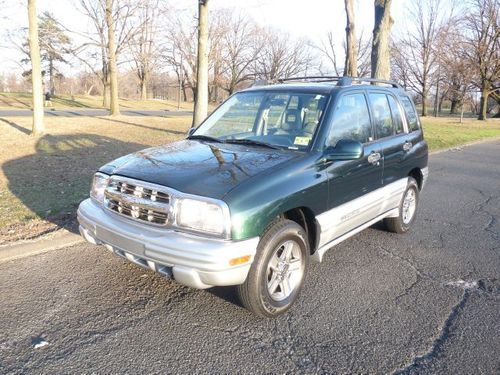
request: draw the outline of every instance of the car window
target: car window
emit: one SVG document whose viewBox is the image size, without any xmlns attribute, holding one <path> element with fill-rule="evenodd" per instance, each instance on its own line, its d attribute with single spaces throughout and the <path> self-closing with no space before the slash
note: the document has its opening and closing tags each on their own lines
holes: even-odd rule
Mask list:
<svg viewBox="0 0 500 375">
<path fill-rule="evenodd" d="M 396 134 L 399 134 L 404 132 L 402 116 L 400 109 L 400 108 L 397 103 L 393 96 L 389 95 L 387 96 L 392 114 L 392 117 Z"/>
<path fill-rule="evenodd" d="M 225 136 L 231 134 L 236 134 L 248 132 L 251 132 L 253 128 L 255 120 L 255 116 L 254 114 L 259 108 L 263 99 L 262 96 L 249 94 L 244 96 L 234 96 L 227 101 L 225 105 L 230 109 L 222 114 L 218 120 L 219 126 L 216 131 L 210 136 Z"/>
<path fill-rule="evenodd" d="M 333 124 L 327 139 L 327 146 L 335 146 L 338 141 L 342 139 L 356 140 L 362 143 L 370 142 L 372 139 L 372 130 L 367 103 L 363 93 L 343 95 L 340 100 L 335 109 Z"/>
<path fill-rule="evenodd" d="M 316 129 L 320 124 L 328 99 L 327 95 L 289 91 L 277 92 L 256 91 L 238 93 L 234 95 L 212 113 L 191 136 L 203 135 L 217 138 L 221 141 L 230 143 L 236 140 L 249 140 L 294 150 L 306 151 L 312 141 Z"/>
<path fill-rule="evenodd" d="M 376 135 L 378 139 L 390 136 L 394 134 L 394 128 L 392 118 L 392 116 L 386 94 L 380 93 L 370 93 L 369 97 L 373 113 L 373 117 L 375 128 Z"/>
<path fill-rule="evenodd" d="M 404 109 L 408 123 L 409 129 L 411 131 L 419 130 L 419 127 L 418 118 L 413 105 L 410 99 L 406 96 L 400 96 L 400 99 Z"/>
</svg>

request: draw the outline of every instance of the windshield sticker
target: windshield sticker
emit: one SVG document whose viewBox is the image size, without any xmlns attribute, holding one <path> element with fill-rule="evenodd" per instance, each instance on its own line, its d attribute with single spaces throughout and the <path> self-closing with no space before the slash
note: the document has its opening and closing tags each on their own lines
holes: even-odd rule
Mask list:
<svg viewBox="0 0 500 375">
<path fill-rule="evenodd" d="M 296 138 L 295 136 L 294 144 L 297 145 L 307 146 L 309 143 L 311 139 L 311 137 L 309 137 L 297 136 Z"/>
</svg>

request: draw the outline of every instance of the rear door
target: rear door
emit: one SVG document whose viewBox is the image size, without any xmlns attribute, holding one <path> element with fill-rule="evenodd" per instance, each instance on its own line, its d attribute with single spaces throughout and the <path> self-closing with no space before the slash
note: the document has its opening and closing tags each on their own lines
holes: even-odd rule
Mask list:
<svg viewBox="0 0 500 375">
<path fill-rule="evenodd" d="M 375 136 L 381 146 L 384 160 L 383 185 L 388 185 L 401 179 L 407 177 L 408 173 L 404 167 L 404 161 L 411 147 L 408 137 L 408 132 L 403 120 L 403 116 L 401 107 L 394 96 L 386 91 L 379 91 L 369 90 L 369 100 L 372 113 L 375 131 Z"/>
</svg>

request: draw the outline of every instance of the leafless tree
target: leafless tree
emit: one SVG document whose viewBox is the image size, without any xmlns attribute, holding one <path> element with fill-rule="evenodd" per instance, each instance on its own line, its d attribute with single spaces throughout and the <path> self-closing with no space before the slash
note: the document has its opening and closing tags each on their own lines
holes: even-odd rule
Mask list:
<svg viewBox="0 0 500 375">
<path fill-rule="evenodd" d="M 328 63 L 328 70 L 334 72 L 334 75 L 338 76 L 340 75 L 338 66 L 337 61 L 337 48 L 333 32 L 328 32 L 325 39 L 320 40 L 319 44 L 312 44 L 312 47 L 319 52 L 319 57 L 325 59 Z M 321 75 L 326 75 L 322 68 L 322 64 L 319 64 L 319 70 Z"/>
<path fill-rule="evenodd" d="M 346 54 L 344 68 L 344 75 L 351 76 L 357 76 L 358 72 L 358 66 L 357 68 L 358 58 L 358 53 L 357 44 L 358 42 L 356 36 L 355 23 L 354 0 L 345 0 L 346 24 Z"/>
<path fill-rule="evenodd" d="M 138 8 L 136 17 L 137 31 L 129 41 L 132 58 L 137 77 L 139 81 L 141 100 L 146 100 L 148 96 L 148 92 L 151 74 L 153 69 L 157 66 L 159 61 L 158 34 L 159 19 L 162 14 L 159 0 L 142 0 L 138 2 Z"/>
<path fill-rule="evenodd" d="M 115 38 L 115 27 L 113 14 L 115 1 L 113 0 L 106 0 L 106 6 L 105 10 L 107 31 L 108 35 L 108 43 L 107 47 L 110 88 L 110 114 L 113 116 L 120 114 L 118 92 L 118 77 L 116 53 Z"/>
<path fill-rule="evenodd" d="M 78 8 L 84 16 L 88 18 L 90 25 L 90 31 L 82 33 L 76 31 L 67 26 L 66 29 L 84 39 L 83 43 L 73 50 L 74 56 L 88 69 L 94 74 L 100 78 L 103 88 L 103 106 L 109 108 L 110 106 L 110 98 L 109 96 L 110 84 L 108 56 L 108 33 L 106 21 L 106 5 L 105 0 L 78 0 Z M 132 21 L 134 14 L 137 9 L 137 2 L 130 0 L 114 0 L 117 1 L 112 13 L 115 32 L 115 49 L 117 64 L 120 64 L 120 57 L 130 45 L 130 41 L 137 31 L 136 26 Z"/>
<path fill-rule="evenodd" d="M 225 19 L 225 23 L 228 27 L 224 31 L 221 42 L 222 57 L 221 61 L 222 65 L 222 78 L 221 87 L 231 95 L 240 84 L 252 78 L 251 66 L 257 59 L 264 44 L 264 40 L 253 20 L 242 14 L 234 14 L 234 12 L 230 12 Z"/>
<path fill-rule="evenodd" d="M 192 126 L 196 127 L 204 120 L 208 112 L 208 56 L 209 51 L 208 44 L 208 35 L 209 31 L 208 16 L 209 15 L 208 8 L 209 0 L 198 0 L 198 46 L 197 53 L 196 76 L 196 96 L 194 108 L 193 121 Z"/>
<path fill-rule="evenodd" d="M 500 21 L 499 16 L 500 2 L 497 0 L 473 0 L 471 3 L 472 7 L 471 11 L 464 16 L 465 44 L 467 47 L 465 53 L 477 75 L 476 86 L 481 90 L 480 109 L 478 119 L 485 120 L 487 116 L 488 98 L 499 83 L 500 79 Z"/>
<path fill-rule="evenodd" d="M 33 119 L 32 128 L 32 134 L 38 136 L 44 132 L 44 124 L 43 119 L 44 115 L 43 104 L 43 93 L 42 82 L 41 65 L 39 41 L 38 28 L 38 19 L 36 7 L 36 0 L 28 0 L 29 37 L 30 59 L 31 59 L 32 71 L 31 77 L 32 85 Z"/>
<path fill-rule="evenodd" d="M 263 47 L 256 61 L 254 69 L 255 76 L 260 79 L 270 80 L 271 81 L 279 78 L 292 77 L 301 74 L 307 73 L 307 70 L 312 68 L 313 56 L 311 52 L 309 40 L 305 39 L 294 40 L 287 34 L 278 32 L 272 29 L 263 29 L 264 36 L 266 39 L 266 43 Z"/>
<path fill-rule="evenodd" d="M 390 14 L 390 9 L 392 0 L 374 0 L 375 16 L 375 20 L 373 33 L 371 59 L 371 74 L 372 78 L 385 79 L 390 79 L 390 57 L 389 38 L 393 20 Z"/>
<path fill-rule="evenodd" d="M 421 115 L 425 117 L 428 113 L 427 101 L 431 88 L 439 78 L 437 72 L 439 65 L 439 58 L 442 45 L 446 39 L 444 35 L 446 34 L 450 23 L 451 14 L 446 14 L 442 11 L 441 0 L 424 0 L 410 3 L 408 10 L 408 19 L 413 21 L 410 22 L 406 32 L 395 44 L 395 56 L 393 64 L 396 68 L 399 75 L 398 79 L 404 82 L 408 87 L 414 91 L 421 97 L 422 105 L 422 110 Z"/>
</svg>

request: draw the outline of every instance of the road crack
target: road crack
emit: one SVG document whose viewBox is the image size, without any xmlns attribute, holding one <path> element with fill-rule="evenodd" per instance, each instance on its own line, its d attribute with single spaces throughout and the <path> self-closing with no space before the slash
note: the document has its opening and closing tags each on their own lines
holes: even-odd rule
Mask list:
<svg viewBox="0 0 500 375">
<path fill-rule="evenodd" d="M 433 340 L 431 346 L 424 353 L 417 355 L 404 367 L 397 369 L 393 373 L 398 375 L 403 374 L 408 374 L 414 372 L 418 373 L 421 368 L 435 359 L 438 358 L 446 341 L 450 338 L 452 329 L 460 314 L 463 310 L 472 293 L 484 293 L 490 295 L 500 295 L 500 280 L 494 278 L 490 279 L 486 278 L 475 281 L 469 281 L 461 280 L 451 281 L 445 284 L 447 287 L 451 287 L 463 289 L 463 293 L 457 303 L 455 304 L 439 329 L 437 334 Z"/>
<path fill-rule="evenodd" d="M 471 293 L 471 290 L 466 289 L 457 303 L 453 307 L 439 330 L 431 345 L 427 351 L 414 357 L 405 367 L 395 370 L 393 373 L 398 375 L 403 374 L 408 374 L 415 370 L 416 371 L 437 357 L 438 357 L 446 340 L 449 338 L 451 329 L 468 300 Z"/>
</svg>

